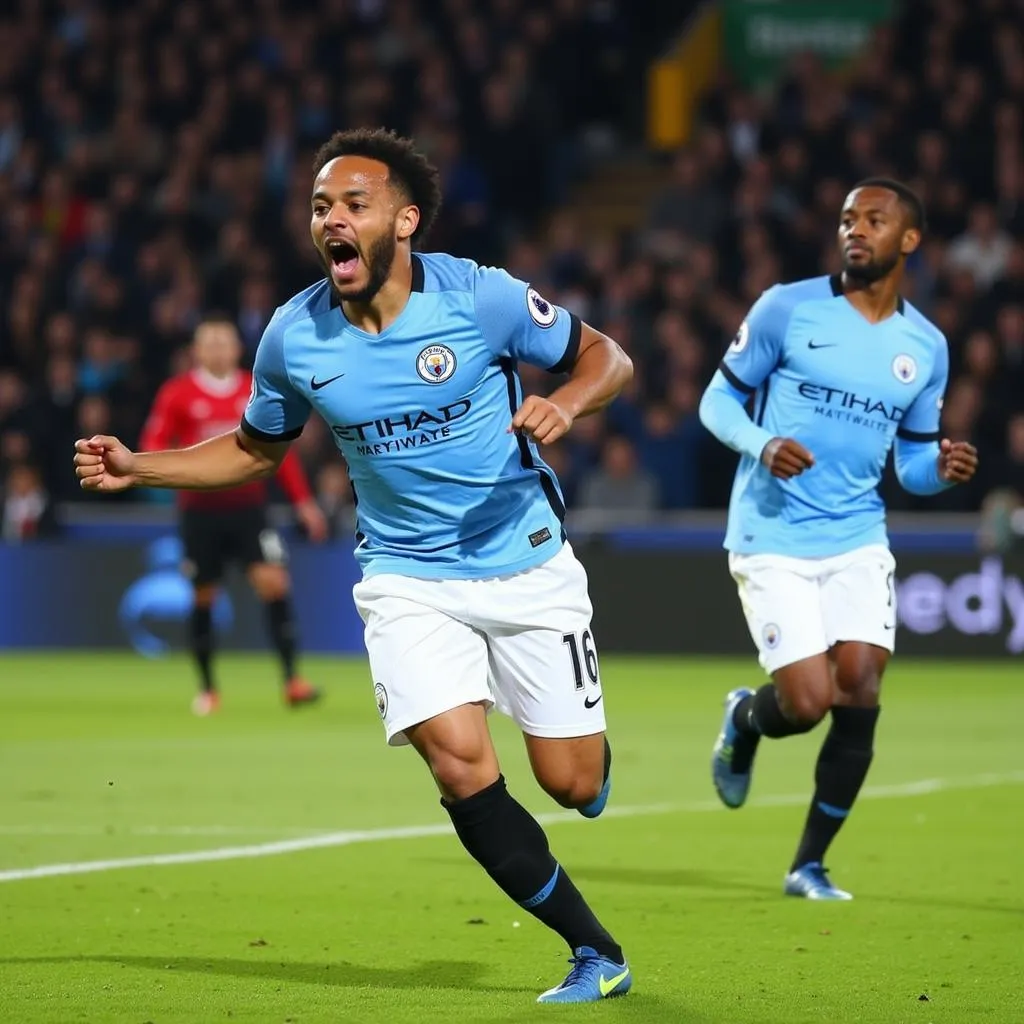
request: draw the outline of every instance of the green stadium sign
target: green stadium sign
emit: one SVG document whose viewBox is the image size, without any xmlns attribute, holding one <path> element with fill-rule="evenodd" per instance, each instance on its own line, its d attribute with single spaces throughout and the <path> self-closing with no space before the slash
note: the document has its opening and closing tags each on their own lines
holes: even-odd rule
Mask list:
<svg viewBox="0 0 1024 1024">
<path fill-rule="evenodd" d="M 839 65 L 860 53 L 868 43 L 875 26 L 890 17 L 893 0 L 723 0 L 725 48 L 728 61 L 735 73 L 750 86 L 761 87 L 772 84 L 789 59 L 800 52 L 815 52 L 827 65 Z"/>
</svg>

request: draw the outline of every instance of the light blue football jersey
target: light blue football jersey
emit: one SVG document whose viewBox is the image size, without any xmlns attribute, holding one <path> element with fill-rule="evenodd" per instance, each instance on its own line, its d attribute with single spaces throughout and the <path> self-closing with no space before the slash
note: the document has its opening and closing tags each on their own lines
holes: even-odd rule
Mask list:
<svg viewBox="0 0 1024 1024">
<path fill-rule="evenodd" d="M 423 578 L 486 578 L 522 570 L 550 559 L 563 544 L 564 503 L 558 482 L 530 439 L 507 431 L 523 397 L 516 364 L 521 360 L 557 373 L 570 370 L 575 361 L 581 334 L 580 320 L 505 272 L 442 254 L 413 254 L 413 292 L 399 317 L 380 334 L 369 334 L 349 324 L 327 280 L 300 292 L 276 311 L 263 336 L 255 358 L 253 392 L 240 427 L 256 439 L 282 441 L 297 438 L 312 411 L 322 416 L 347 464 L 357 500 L 357 557 L 365 576 L 388 572 Z"/>
<path fill-rule="evenodd" d="M 724 390 L 753 406 L 751 431 L 732 489 L 725 547 L 737 553 L 773 553 L 804 557 L 828 557 L 868 544 L 887 543 L 884 504 L 877 490 L 890 447 L 897 444 L 897 456 L 932 445 L 937 460 L 941 405 L 948 378 L 948 350 L 945 336 L 916 309 L 901 299 L 896 314 L 875 325 L 866 320 L 843 295 L 839 276 L 806 280 L 769 289 L 756 302 L 725 355 L 709 389 Z M 815 465 L 790 481 L 775 480 L 757 456 L 767 441 L 776 436 L 792 437 L 813 453 Z M 944 486 L 936 477 L 933 491 Z"/>
</svg>

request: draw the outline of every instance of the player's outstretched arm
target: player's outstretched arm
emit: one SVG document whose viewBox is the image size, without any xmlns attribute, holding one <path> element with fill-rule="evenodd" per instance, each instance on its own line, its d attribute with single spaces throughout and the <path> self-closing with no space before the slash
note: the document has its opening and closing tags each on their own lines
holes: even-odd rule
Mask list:
<svg viewBox="0 0 1024 1024">
<path fill-rule="evenodd" d="M 186 449 L 143 453 L 133 452 L 115 437 L 102 435 L 76 441 L 74 462 L 76 474 L 83 489 L 104 492 L 120 491 L 133 487 L 150 487 L 189 490 L 211 490 L 233 488 L 273 474 L 288 451 L 288 443 L 258 441 L 237 429 Z"/>
<path fill-rule="evenodd" d="M 567 381 L 546 398 L 535 395 L 528 396 L 513 418 L 510 429 L 524 431 L 541 444 L 550 444 L 565 434 L 576 418 L 599 411 L 613 400 L 633 376 L 632 360 L 615 341 L 586 324 L 582 324 L 579 348 Z"/>
</svg>

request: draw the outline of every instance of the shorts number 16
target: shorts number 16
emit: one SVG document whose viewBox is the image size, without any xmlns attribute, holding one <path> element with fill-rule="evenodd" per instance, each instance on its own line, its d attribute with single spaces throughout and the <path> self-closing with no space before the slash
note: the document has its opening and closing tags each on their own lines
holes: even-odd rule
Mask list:
<svg viewBox="0 0 1024 1024">
<path fill-rule="evenodd" d="M 593 636 L 588 628 L 580 634 L 572 633 L 563 634 L 562 643 L 568 647 L 571 660 L 575 687 L 577 691 L 585 688 L 584 671 L 585 666 L 586 675 L 591 683 L 596 685 L 599 680 L 597 654 L 593 644 Z"/>
</svg>

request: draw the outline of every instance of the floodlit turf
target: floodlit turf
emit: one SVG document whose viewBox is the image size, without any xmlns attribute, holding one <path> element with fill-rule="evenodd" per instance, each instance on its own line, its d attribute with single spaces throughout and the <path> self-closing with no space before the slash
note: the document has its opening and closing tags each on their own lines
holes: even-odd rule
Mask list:
<svg viewBox="0 0 1024 1024">
<path fill-rule="evenodd" d="M 262 658 L 223 659 L 224 712 L 206 721 L 188 714 L 192 677 L 186 662 L 86 655 L 0 657 L 0 1019 L 11 1024 L 166 1024 L 456 1021 L 465 1024 L 555 1019 L 727 1024 L 1011 1024 L 1024 1021 L 1022 857 L 1024 674 L 1021 667 L 896 662 L 889 676 L 870 794 L 858 807 L 830 858 L 834 878 L 858 897 L 852 904 L 824 905 L 784 899 L 779 889 L 801 825 L 819 733 L 762 748 L 751 806 L 736 813 L 715 808 L 707 761 L 727 687 L 759 679 L 752 662 L 605 659 L 603 667 L 615 762 L 612 815 L 591 823 L 569 814 L 548 826 L 553 848 L 631 957 L 636 983 L 629 997 L 592 1007 L 536 1007 L 533 999 L 567 970 L 561 943 L 495 890 L 450 834 L 385 837 L 378 830 L 446 824 L 431 783 L 410 751 L 386 749 L 363 663 L 310 658 L 307 674 L 329 690 L 323 707 L 287 712 L 279 703 L 272 661 Z M 17 870 L 191 852 L 201 859 L 216 849 L 228 859 L 11 879 Z M 534 811 L 555 811 L 529 776 L 518 737 L 504 720 L 495 727 L 511 789 Z M 267 857 L 268 845 L 282 841 L 288 851 Z"/>
</svg>

